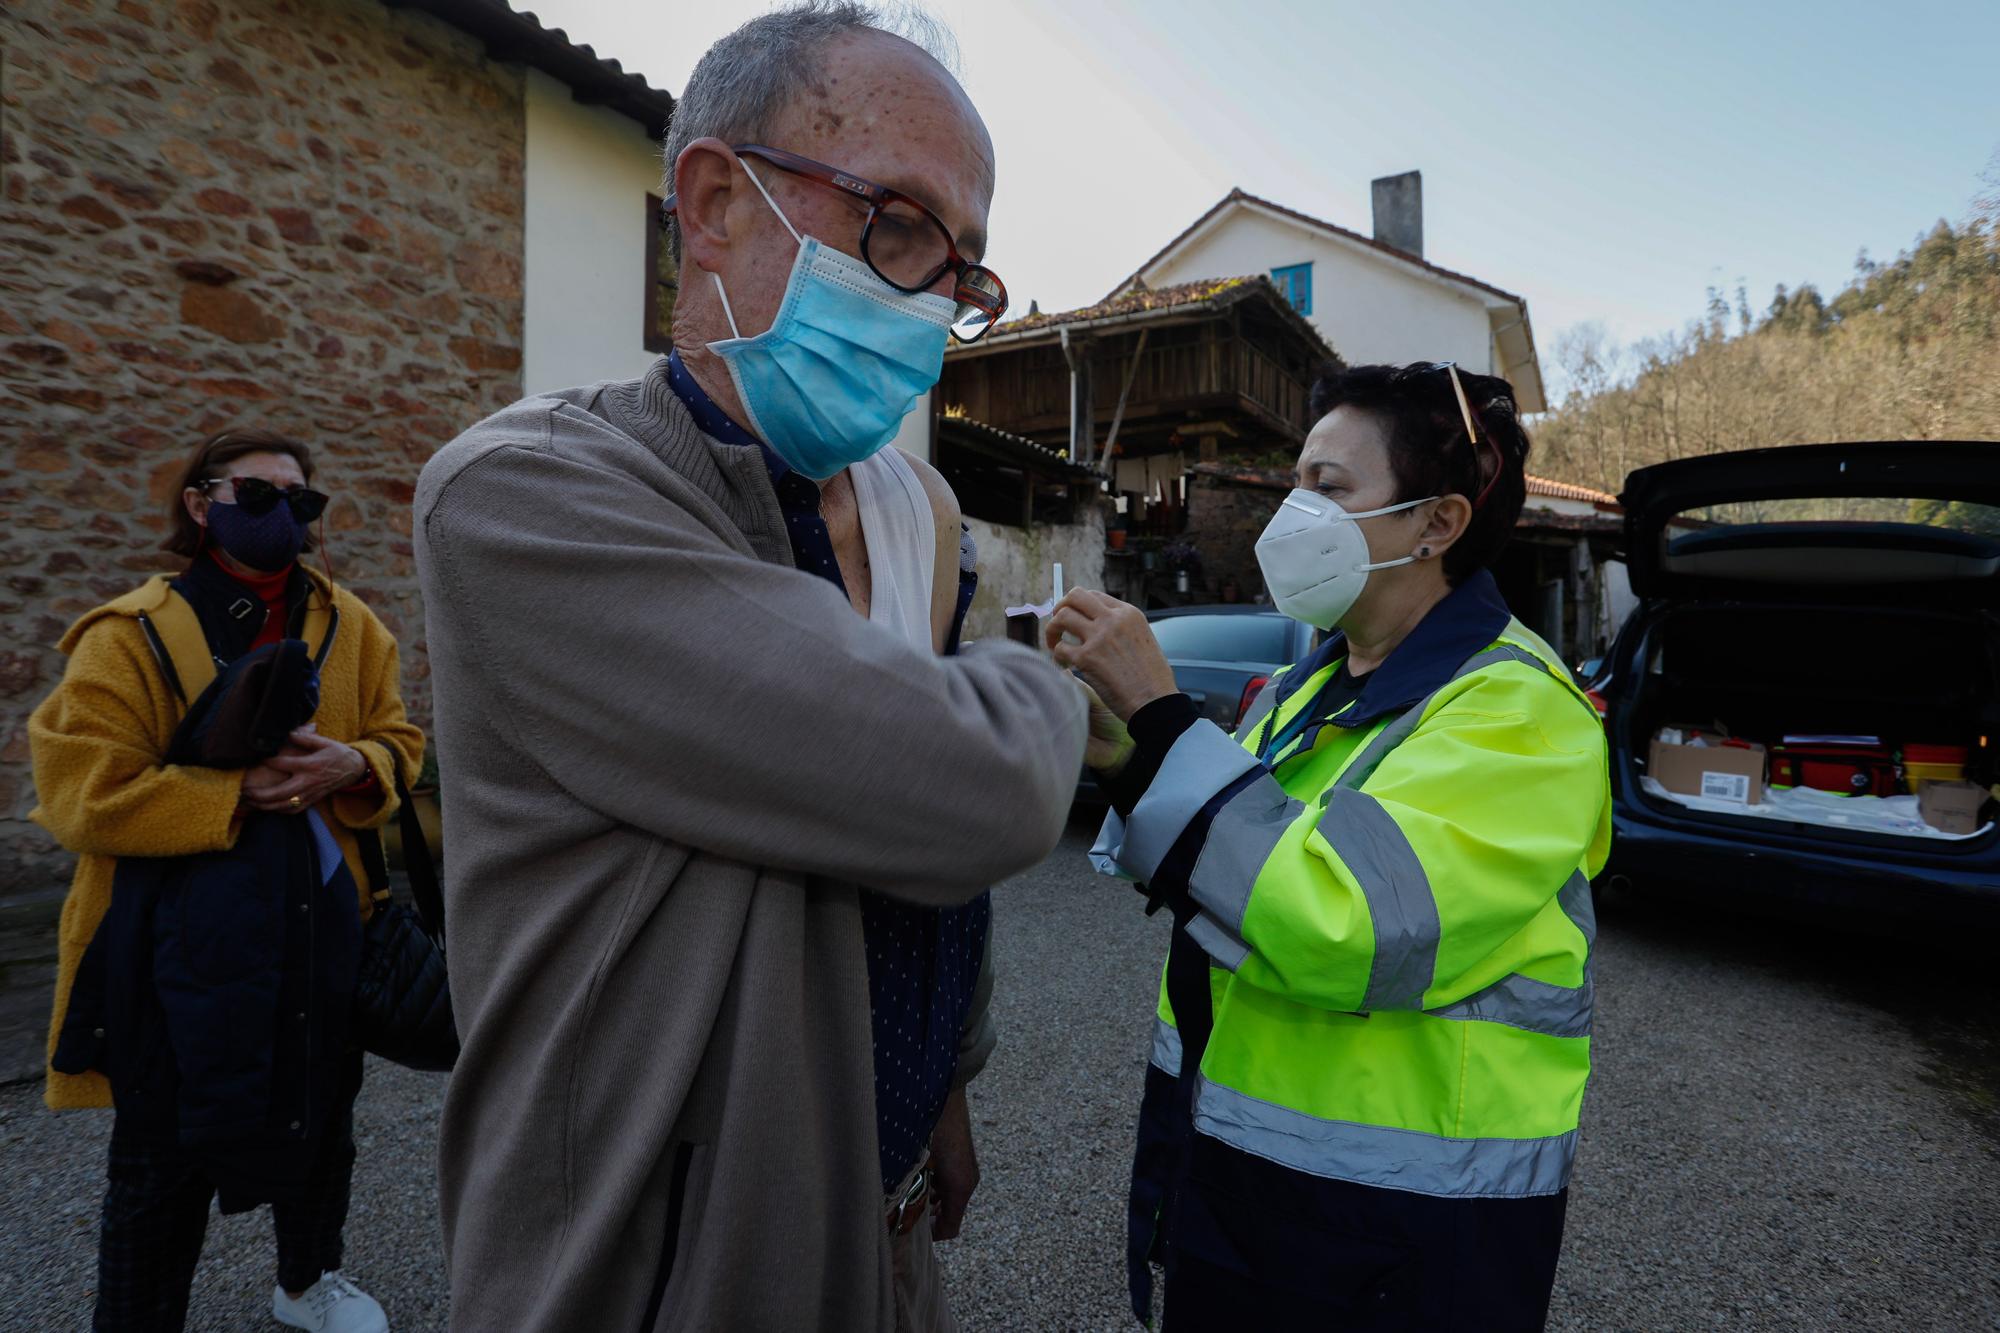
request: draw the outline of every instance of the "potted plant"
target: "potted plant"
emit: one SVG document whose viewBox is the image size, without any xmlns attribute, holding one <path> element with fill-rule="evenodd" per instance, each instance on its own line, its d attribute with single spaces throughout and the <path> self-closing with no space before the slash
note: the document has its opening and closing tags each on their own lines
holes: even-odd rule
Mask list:
<svg viewBox="0 0 2000 1333">
<path fill-rule="evenodd" d="M 1169 567 L 1177 572 L 1187 572 L 1192 579 L 1199 579 L 1201 572 L 1201 558 L 1197 547 L 1184 537 L 1169 544 L 1163 549 L 1162 554 Z"/>
</svg>

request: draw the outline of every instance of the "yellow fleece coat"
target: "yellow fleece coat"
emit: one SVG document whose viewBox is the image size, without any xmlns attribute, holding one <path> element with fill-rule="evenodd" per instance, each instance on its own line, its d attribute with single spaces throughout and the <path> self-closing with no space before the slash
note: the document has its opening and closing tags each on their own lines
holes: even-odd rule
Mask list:
<svg viewBox="0 0 2000 1333">
<path fill-rule="evenodd" d="M 85 615 L 58 645 L 69 657 L 63 680 L 29 719 L 32 762 L 39 804 L 31 816 L 80 859 L 59 924 L 57 976 L 49 1041 L 52 1056 L 79 962 L 109 906 L 118 856 L 168 857 L 227 849 L 239 833 L 242 771 L 164 765 L 161 760 L 185 710 L 161 673 L 136 616 L 158 616 L 173 595 L 166 578 L 155 578 L 141 588 Z M 339 613 L 339 631 L 321 674 L 318 733 L 352 745 L 366 757 L 377 783 L 364 793 L 332 795 L 319 807 L 359 887 L 363 920 L 371 913 L 369 878 L 358 856 L 353 830 L 383 826 L 397 810 L 392 763 L 400 762 L 406 781 L 415 781 L 423 751 L 423 732 L 408 722 L 400 695 L 399 652 L 393 636 L 362 601 L 308 570 L 315 589 L 302 636 L 316 650 L 326 634 L 328 596 Z M 110 1089 L 102 1074 L 68 1075 L 49 1069 L 44 1100 L 54 1109 L 110 1106 Z M 191 698 L 200 692 L 181 670 Z"/>
</svg>

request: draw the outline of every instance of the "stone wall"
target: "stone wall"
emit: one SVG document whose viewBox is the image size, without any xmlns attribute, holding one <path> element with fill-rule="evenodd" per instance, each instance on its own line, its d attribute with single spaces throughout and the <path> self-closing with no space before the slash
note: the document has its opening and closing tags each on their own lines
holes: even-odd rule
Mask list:
<svg viewBox="0 0 2000 1333">
<path fill-rule="evenodd" d="M 1004 607 L 1042 603 L 1051 596 L 1051 564 L 1063 562 L 1066 587 L 1104 588 L 1105 526 L 1103 505 L 1080 504 L 1076 523 L 1061 525 L 1040 524 L 1025 527 L 998 524 L 970 517 L 965 520 L 978 547 L 980 579 L 963 633 L 965 640 L 1005 637 Z"/>
<path fill-rule="evenodd" d="M 171 564 L 158 550 L 174 480 L 189 447 L 214 429 L 252 423 L 298 434 L 317 449 L 321 485 L 338 497 L 324 523 L 333 574 L 369 602 L 403 642 L 407 701 L 419 722 L 429 722 L 427 671 L 410 536 L 410 498 L 423 460 L 465 426 L 519 396 L 522 335 L 523 73 L 488 59 L 479 43 L 437 20 L 367 0 L 12 0 L 0 10 L 0 650 L 0 880 L 17 892 L 66 879 L 66 862 L 31 823 L 25 719 L 63 669 L 53 644 L 73 617 Z"/>
<path fill-rule="evenodd" d="M 1241 602 L 1255 601 L 1266 592 L 1254 546 L 1287 492 L 1285 486 L 1248 484 L 1197 471 L 1190 479 L 1187 528 L 1183 538 L 1195 546 L 1201 556 L 1203 581 L 1197 601 L 1221 600 L 1223 582 L 1234 578 Z"/>
</svg>

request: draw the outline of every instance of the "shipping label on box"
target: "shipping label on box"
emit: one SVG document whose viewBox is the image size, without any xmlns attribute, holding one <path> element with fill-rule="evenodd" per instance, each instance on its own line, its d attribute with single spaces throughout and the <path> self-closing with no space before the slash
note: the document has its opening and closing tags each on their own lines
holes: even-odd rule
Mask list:
<svg viewBox="0 0 2000 1333">
<path fill-rule="evenodd" d="M 1723 800 L 1746 804 L 1750 803 L 1750 778 L 1747 774 L 1710 771 L 1703 771 L 1702 776 L 1702 786 L 1699 794 L 1706 799 Z"/>
</svg>

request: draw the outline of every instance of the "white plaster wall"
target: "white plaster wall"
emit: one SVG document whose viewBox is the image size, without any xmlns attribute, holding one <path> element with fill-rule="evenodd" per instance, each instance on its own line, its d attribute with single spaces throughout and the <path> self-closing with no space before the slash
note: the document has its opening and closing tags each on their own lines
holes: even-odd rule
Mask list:
<svg viewBox="0 0 2000 1333">
<path fill-rule="evenodd" d="M 1079 514 L 1079 521 L 1069 525 L 1006 526 L 968 517 L 965 521 L 978 547 L 979 582 L 963 635 L 964 640 L 1005 637 L 1004 608 L 1047 601 L 1051 593 L 1051 564 L 1060 561 L 1064 566 L 1065 587 L 1104 588 L 1105 544 L 1103 506 L 1092 503 Z"/>
<path fill-rule="evenodd" d="M 1194 280 L 1268 273 L 1270 269 L 1308 262 L 1313 263 L 1312 322 L 1348 364 L 1450 360 L 1483 373 L 1493 373 L 1492 331 L 1483 303 L 1407 271 L 1378 255 L 1260 213 L 1239 209 L 1205 235 L 1143 275 L 1155 287 Z"/>
<path fill-rule="evenodd" d="M 1609 560 L 1601 564 L 1599 583 L 1604 595 L 1603 622 L 1607 642 L 1614 640 L 1626 621 L 1639 606 L 1639 600 L 1631 589 L 1628 566 L 1623 561 Z"/>
<path fill-rule="evenodd" d="M 655 357 L 644 348 L 644 306 L 647 290 L 645 196 L 660 189 L 660 148 L 635 121 L 604 108 L 576 104 L 565 85 L 536 70 L 526 72 L 525 244 L 523 388 L 533 394 L 602 380 L 635 378 Z"/>
<path fill-rule="evenodd" d="M 1541 510 L 1556 514 L 1578 517 L 1593 518 L 1601 516 L 1595 502 L 1559 497 L 1530 494 L 1524 499 L 1523 511 Z"/>
<path fill-rule="evenodd" d="M 904 418 L 892 443 L 907 453 L 928 462 L 934 461 L 933 434 L 934 390 L 927 390 Z"/>
</svg>

